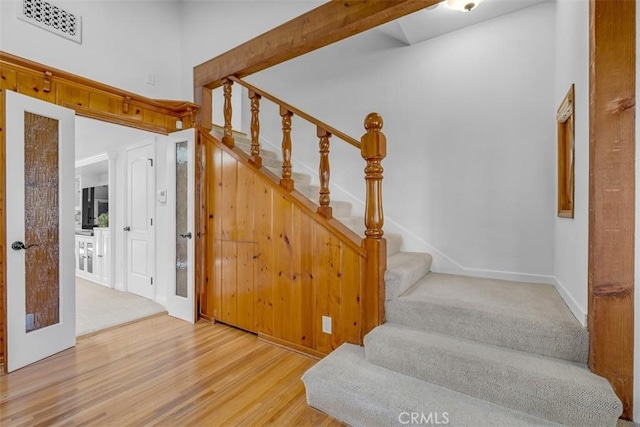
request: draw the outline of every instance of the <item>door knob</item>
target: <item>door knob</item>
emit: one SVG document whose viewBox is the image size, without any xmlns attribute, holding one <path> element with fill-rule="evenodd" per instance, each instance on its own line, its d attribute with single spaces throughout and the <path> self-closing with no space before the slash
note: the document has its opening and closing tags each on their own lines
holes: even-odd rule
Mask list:
<svg viewBox="0 0 640 427">
<path fill-rule="evenodd" d="M 130 226 L 127 226 L 123 228 L 123 231 L 127 231 L 127 232 L 131 230 Z"/>
<path fill-rule="evenodd" d="M 190 239 L 192 238 L 192 234 L 193 233 L 189 232 L 185 234 L 180 234 L 180 236 L 184 238 Z"/>
<path fill-rule="evenodd" d="M 30 248 L 36 246 L 40 246 L 37 244 L 30 244 L 26 245 L 22 242 L 20 241 L 16 241 L 12 243 L 11 247 L 12 249 L 17 251 L 20 250 L 26 250 Z"/>
</svg>

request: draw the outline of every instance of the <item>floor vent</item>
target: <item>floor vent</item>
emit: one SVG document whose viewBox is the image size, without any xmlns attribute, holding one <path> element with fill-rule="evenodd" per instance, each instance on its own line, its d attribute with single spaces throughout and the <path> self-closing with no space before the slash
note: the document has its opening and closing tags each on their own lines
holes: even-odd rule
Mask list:
<svg viewBox="0 0 640 427">
<path fill-rule="evenodd" d="M 81 35 L 82 31 L 82 26 L 81 17 L 43 0 L 22 0 L 22 7 L 18 7 L 17 14 L 18 18 L 32 24 L 61 36 L 72 40 L 78 43 L 82 43 Z"/>
</svg>

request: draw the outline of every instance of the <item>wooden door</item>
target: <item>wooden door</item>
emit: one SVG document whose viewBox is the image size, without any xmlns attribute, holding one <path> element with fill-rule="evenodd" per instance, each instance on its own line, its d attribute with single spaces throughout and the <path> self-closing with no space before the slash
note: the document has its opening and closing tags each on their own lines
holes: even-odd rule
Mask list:
<svg viewBox="0 0 640 427">
<path fill-rule="evenodd" d="M 6 370 L 10 372 L 66 349 L 75 346 L 74 213 L 74 137 L 75 115 L 74 111 L 6 90 L 5 94 L 6 130 L 6 190 L 7 300 L 7 351 Z"/>
</svg>

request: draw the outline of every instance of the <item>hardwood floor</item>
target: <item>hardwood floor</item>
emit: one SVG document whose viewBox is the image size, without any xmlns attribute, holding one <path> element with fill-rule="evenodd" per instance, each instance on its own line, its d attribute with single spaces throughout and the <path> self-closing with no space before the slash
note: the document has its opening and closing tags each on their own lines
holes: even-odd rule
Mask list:
<svg viewBox="0 0 640 427">
<path fill-rule="evenodd" d="M 193 325 L 165 316 L 158 316 L 79 340 L 76 348 L 65 351 L 33 365 L 10 374 L 0 374 L 0 426 L 94 425 L 99 426 L 217 426 L 222 425 L 337 426 L 341 423 L 306 406 L 304 386 L 299 377 L 315 363 L 313 359 L 258 340 L 255 336 L 220 324 L 200 323 Z"/>
</svg>

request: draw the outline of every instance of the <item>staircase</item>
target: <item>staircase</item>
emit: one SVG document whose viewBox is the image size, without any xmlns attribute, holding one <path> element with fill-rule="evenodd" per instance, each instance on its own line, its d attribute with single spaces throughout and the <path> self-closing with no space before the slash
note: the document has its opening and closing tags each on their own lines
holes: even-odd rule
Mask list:
<svg viewBox="0 0 640 427">
<path fill-rule="evenodd" d="M 372 330 L 365 338 L 363 347 L 345 343 L 316 365 L 303 376 L 309 405 L 353 426 L 383 426 L 412 424 L 470 426 L 615 426 L 623 406 L 606 380 L 591 373 L 586 365 L 588 353 L 588 332 L 575 319 L 553 286 L 485 279 L 430 272 L 431 258 L 430 254 L 401 252 L 402 236 L 385 233 L 388 244 L 386 283 L 386 323 Z M 334 217 L 360 235 L 364 233 L 363 217 L 351 216 L 351 203 L 332 201 Z M 313 200 L 318 193 L 318 187 L 311 185 L 311 176 L 294 172 L 296 190 Z M 277 153 L 261 150 L 263 166 L 279 175 L 281 166 Z M 251 141 L 241 134 L 234 134 L 235 146 L 250 154 Z M 221 130 L 213 131 L 214 136 L 221 137 Z"/>
</svg>

